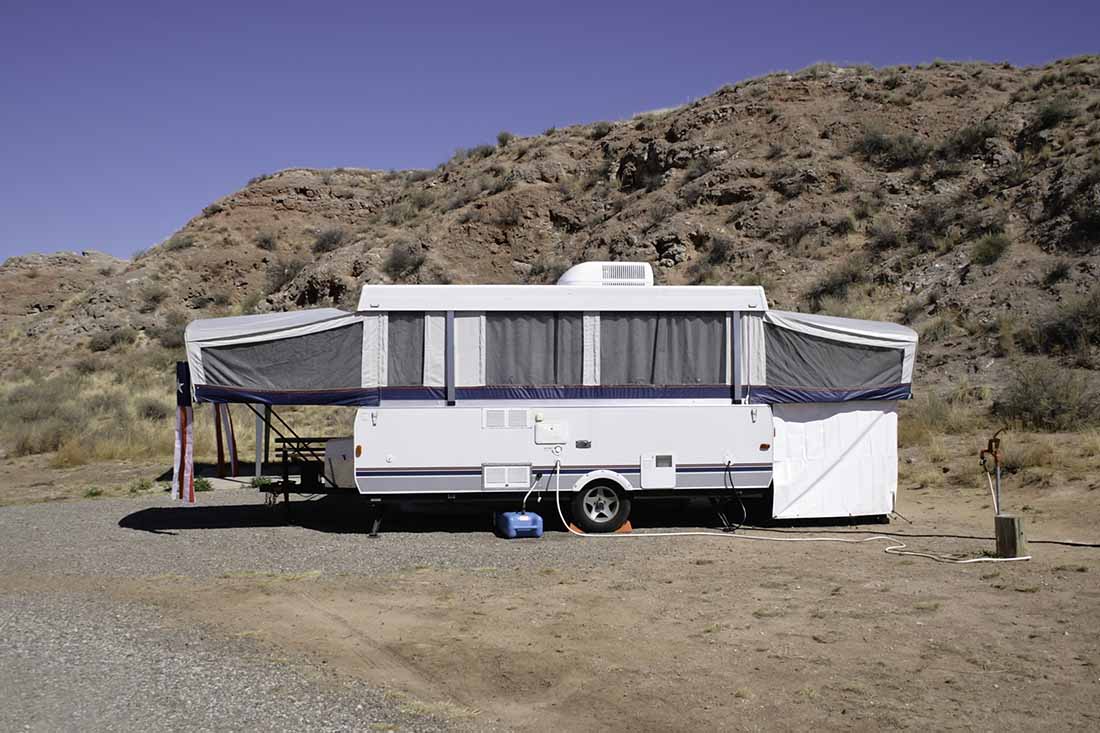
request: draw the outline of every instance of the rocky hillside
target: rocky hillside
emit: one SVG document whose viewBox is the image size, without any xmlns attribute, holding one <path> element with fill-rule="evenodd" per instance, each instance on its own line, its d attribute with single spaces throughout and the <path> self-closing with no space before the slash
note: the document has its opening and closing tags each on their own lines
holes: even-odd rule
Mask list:
<svg viewBox="0 0 1100 733">
<path fill-rule="evenodd" d="M 348 308 L 365 282 L 551 282 L 568 264 L 587 259 L 648 260 L 663 283 L 764 283 L 775 307 L 905 321 L 923 333 L 920 377 L 933 382 L 970 373 L 977 382 L 993 381 L 1013 353 L 1046 351 L 1076 366 L 1095 368 L 1091 351 L 1100 340 L 1097 287 L 1100 276 L 1100 57 L 1083 57 L 1031 69 L 971 62 L 888 68 L 818 66 L 732 84 L 683 107 L 521 137 L 502 132 L 494 143 L 461 150 L 433 171 L 291 170 L 258 177 L 238 192 L 210 204 L 173 237 L 126 262 L 93 253 L 12 258 L 0 268 L 0 319 L 9 340 L 0 367 L 8 377 L 32 364 L 49 367 L 144 345 L 177 349 L 183 323 L 203 316 L 337 304 Z M 1066 337 L 1051 335 L 1068 313 L 1084 323 Z"/>
</svg>

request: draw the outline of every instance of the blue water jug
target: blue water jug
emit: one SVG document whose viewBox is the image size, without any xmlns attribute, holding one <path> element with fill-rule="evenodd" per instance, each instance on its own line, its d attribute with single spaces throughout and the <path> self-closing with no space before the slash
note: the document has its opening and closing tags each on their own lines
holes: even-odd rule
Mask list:
<svg viewBox="0 0 1100 733">
<path fill-rule="evenodd" d="M 543 533 L 543 520 L 540 515 L 530 512 L 505 512 L 497 514 L 495 523 L 497 534 L 506 539 L 533 537 L 538 539 Z"/>
</svg>

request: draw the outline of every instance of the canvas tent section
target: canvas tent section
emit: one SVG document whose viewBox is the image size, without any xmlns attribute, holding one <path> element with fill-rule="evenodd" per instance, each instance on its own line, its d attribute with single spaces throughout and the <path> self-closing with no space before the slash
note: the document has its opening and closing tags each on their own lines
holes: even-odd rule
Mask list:
<svg viewBox="0 0 1100 733">
<path fill-rule="evenodd" d="M 772 409 L 775 433 L 772 512 L 774 517 L 786 519 L 800 518 L 885 515 L 894 509 L 897 484 L 897 401 L 848 401 L 840 403 L 791 403 L 774 405 Z"/>
<path fill-rule="evenodd" d="M 742 317 L 740 342 L 745 358 L 745 381 L 750 402 L 772 405 L 774 429 L 773 517 L 794 518 L 884 515 L 894 510 L 897 482 L 897 400 L 910 398 L 917 334 L 909 328 L 889 323 L 776 311 Z"/>
<path fill-rule="evenodd" d="M 742 316 L 742 345 L 747 361 L 746 380 L 750 401 L 764 404 L 809 403 L 906 399 L 910 397 L 917 336 L 912 329 L 889 323 L 778 311 Z"/>
<path fill-rule="evenodd" d="M 309 404 L 362 405 L 377 404 L 378 349 L 363 349 L 369 341 L 368 334 L 378 336 L 377 324 L 369 322 L 378 316 L 365 317 L 335 309 L 316 309 L 293 312 L 198 320 L 190 323 L 185 332 L 189 366 L 196 400 L 200 402 L 244 402 L 258 404 Z"/>
</svg>

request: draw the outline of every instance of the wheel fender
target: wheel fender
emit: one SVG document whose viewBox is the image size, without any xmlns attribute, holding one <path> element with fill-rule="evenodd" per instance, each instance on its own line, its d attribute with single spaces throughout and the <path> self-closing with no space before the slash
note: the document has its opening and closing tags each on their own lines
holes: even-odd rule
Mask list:
<svg viewBox="0 0 1100 733">
<path fill-rule="evenodd" d="M 607 480 L 617 484 L 624 492 L 630 492 L 633 488 L 629 482 L 620 474 L 614 471 L 603 469 L 598 469 L 580 476 L 570 489 L 573 493 L 577 492 L 587 485 L 597 480 Z"/>
</svg>

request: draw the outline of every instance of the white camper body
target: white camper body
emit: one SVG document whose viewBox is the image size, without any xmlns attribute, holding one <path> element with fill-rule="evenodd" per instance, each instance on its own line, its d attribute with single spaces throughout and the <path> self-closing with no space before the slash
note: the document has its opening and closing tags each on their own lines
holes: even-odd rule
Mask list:
<svg viewBox="0 0 1100 733">
<path fill-rule="evenodd" d="M 606 509 L 605 501 L 651 494 L 771 492 L 775 518 L 885 515 L 894 509 L 897 466 L 896 403 L 910 396 L 917 334 L 892 324 L 769 311 L 763 288 L 732 286 L 653 286 L 652 271 L 645 263 L 584 263 L 569 270 L 556 285 L 365 285 L 355 314 L 332 309 L 195 322 L 188 327 L 187 342 L 195 395 L 199 401 L 358 405 L 353 438 L 327 450 L 325 475 L 367 497 L 466 496 L 552 491 L 581 494 L 573 509 Z"/>
</svg>

